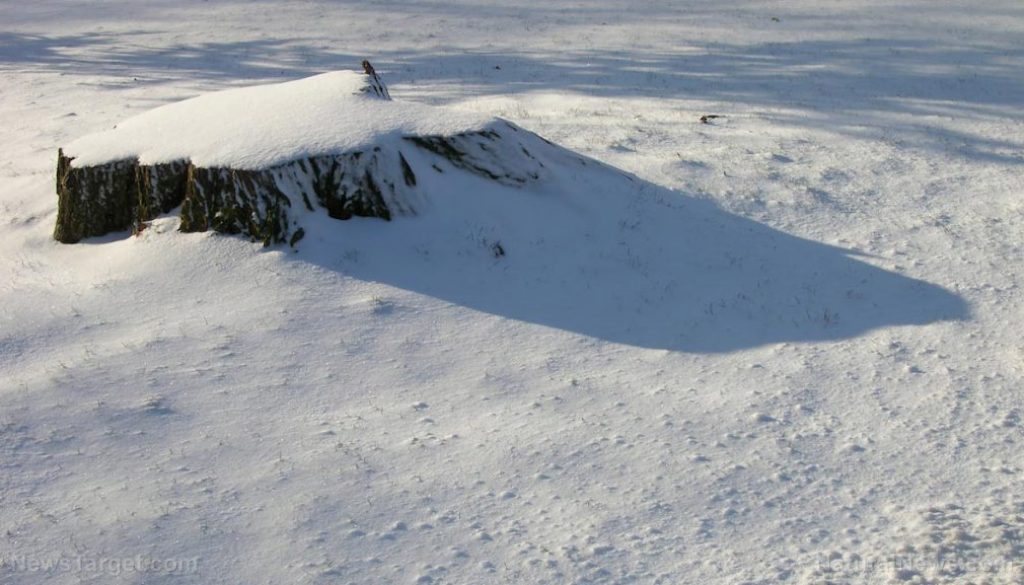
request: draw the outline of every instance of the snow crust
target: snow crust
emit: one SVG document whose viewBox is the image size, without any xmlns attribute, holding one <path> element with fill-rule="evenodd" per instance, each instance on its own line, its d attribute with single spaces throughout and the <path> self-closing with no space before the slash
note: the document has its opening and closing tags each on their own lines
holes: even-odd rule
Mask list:
<svg viewBox="0 0 1024 585">
<path fill-rule="evenodd" d="M 368 91 L 370 76 L 354 71 L 335 71 L 289 82 L 225 90 L 166 105 L 125 120 L 111 129 L 83 137 L 66 145 L 65 154 L 74 157 L 73 166 L 88 166 L 135 157 L 143 164 L 155 164 L 187 159 L 197 166 L 243 169 L 264 169 L 304 157 L 337 154 L 381 143 L 405 135 L 447 135 L 479 129 L 493 120 L 485 116 L 411 103 L 402 103 L 378 98 Z"/>
</svg>

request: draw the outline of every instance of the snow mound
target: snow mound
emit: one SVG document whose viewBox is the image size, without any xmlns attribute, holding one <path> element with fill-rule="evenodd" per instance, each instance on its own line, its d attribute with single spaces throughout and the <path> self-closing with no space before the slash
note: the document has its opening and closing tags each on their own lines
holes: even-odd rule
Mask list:
<svg viewBox="0 0 1024 585">
<path fill-rule="evenodd" d="M 86 136 L 67 145 L 64 150 L 77 167 L 93 166 L 126 159 L 137 159 L 145 166 L 188 159 L 196 166 L 256 170 L 270 168 L 296 159 L 347 152 L 407 135 L 449 135 L 479 130 L 494 120 L 478 115 L 411 103 L 400 103 L 378 98 L 372 89 L 373 77 L 356 71 L 335 71 L 303 79 L 275 84 L 225 90 L 166 105 L 131 118 L 106 131 Z"/>
</svg>

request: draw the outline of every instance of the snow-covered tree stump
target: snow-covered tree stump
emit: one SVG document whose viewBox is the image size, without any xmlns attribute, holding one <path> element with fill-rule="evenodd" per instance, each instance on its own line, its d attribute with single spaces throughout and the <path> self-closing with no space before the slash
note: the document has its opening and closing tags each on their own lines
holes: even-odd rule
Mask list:
<svg viewBox="0 0 1024 585">
<path fill-rule="evenodd" d="M 324 211 L 331 217 L 344 220 L 356 216 L 385 219 L 415 213 L 421 173 L 466 172 L 507 185 L 519 186 L 538 179 L 545 166 L 538 151 L 556 147 L 504 120 L 485 120 L 425 106 L 392 102 L 387 89 L 371 66 L 364 61 L 364 73 L 336 72 L 288 83 L 224 91 L 165 106 L 129 120 L 109 131 L 81 139 L 58 152 L 57 179 L 58 212 L 54 238 L 66 243 L 118 231 L 141 231 L 149 221 L 180 207 L 180 229 L 185 232 L 214 231 L 248 236 L 265 244 L 297 242 L 305 233 L 298 220 L 302 212 Z"/>
</svg>

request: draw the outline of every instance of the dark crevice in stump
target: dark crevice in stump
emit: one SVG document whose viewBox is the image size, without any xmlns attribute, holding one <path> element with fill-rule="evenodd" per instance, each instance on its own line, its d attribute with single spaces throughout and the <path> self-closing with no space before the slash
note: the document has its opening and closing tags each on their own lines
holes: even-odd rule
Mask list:
<svg viewBox="0 0 1024 585">
<path fill-rule="evenodd" d="M 187 170 L 190 165 L 187 161 L 177 161 L 169 163 L 152 165 L 137 165 L 136 180 L 138 192 L 138 211 L 136 215 L 137 229 L 142 222 L 148 221 L 162 214 L 169 212 L 182 203 L 188 182 L 188 175 Z"/>
</svg>

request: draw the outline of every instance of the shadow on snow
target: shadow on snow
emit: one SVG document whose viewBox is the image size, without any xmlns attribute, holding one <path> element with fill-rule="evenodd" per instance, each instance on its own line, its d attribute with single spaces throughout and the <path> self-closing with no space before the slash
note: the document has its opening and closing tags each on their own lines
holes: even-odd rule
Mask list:
<svg viewBox="0 0 1024 585">
<path fill-rule="evenodd" d="M 593 161 L 585 169 L 537 190 L 497 189 L 478 178 L 447 179 L 429 190 L 433 204 L 419 217 L 393 220 L 356 219 L 341 224 L 317 215 L 295 258 L 363 280 L 381 282 L 483 312 L 632 346 L 691 352 L 726 352 L 774 343 L 847 339 L 880 327 L 923 324 L 968 318 L 967 304 L 956 295 L 935 285 L 875 266 L 848 250 L 796 237 L 723 210 L 711 201 L 692 197 L 623 174 Z"/>
</svg>

